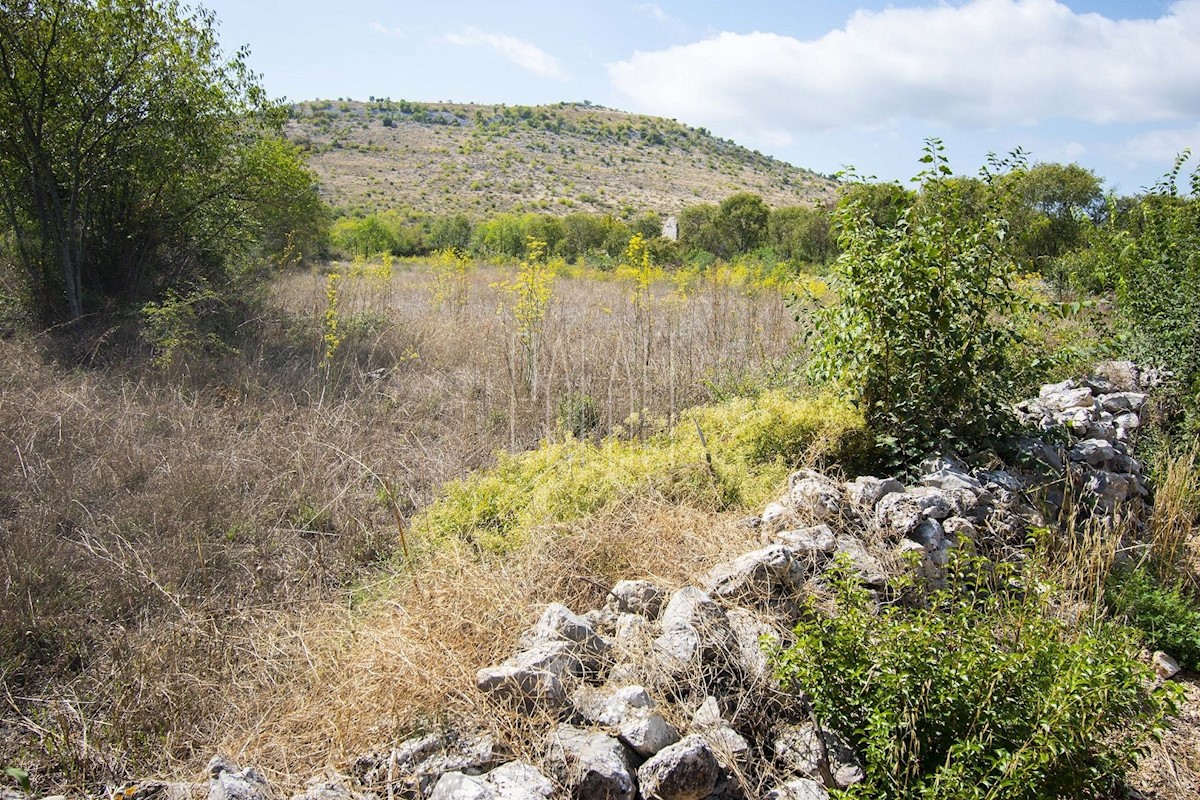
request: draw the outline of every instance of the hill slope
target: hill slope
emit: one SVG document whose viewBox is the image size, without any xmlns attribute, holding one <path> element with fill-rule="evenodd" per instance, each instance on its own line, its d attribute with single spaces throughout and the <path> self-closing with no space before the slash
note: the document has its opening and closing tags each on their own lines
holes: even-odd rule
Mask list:
<svg viewBox="0 0 1200 800">
<path fill-rule="evenodd" d="M 832 198 L 834 181 L 671 120 L 570 103 L 533 107 L 439 103 L 315 101 L 294 105 L 286 134 L 309 153 L 310 165 L 319 176 L 326 199 L 336 208 L 372 211 L 392 208 L 434 213 L 464 212 L 480 216 L 506 211 L 538 210 L 563 214 L 575 211 L 620 213 L 628 209 L 675 213 L 688 204 L 719 202 L 733 192 L 753 191 L 773 206 L 811 204 Z"/>
</svg>

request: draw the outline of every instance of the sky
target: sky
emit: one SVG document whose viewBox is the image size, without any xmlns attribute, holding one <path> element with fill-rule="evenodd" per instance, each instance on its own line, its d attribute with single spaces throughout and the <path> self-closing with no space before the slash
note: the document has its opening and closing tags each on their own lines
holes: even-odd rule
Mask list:
<svg viewBox="0 0 1200 800">
<path fill-rule="evenodd" d="M 1105 180 L 1107 188 L 1127 195 L 1155 185 L 1185 147 L 1200 153 L 1200 0 L 773 0 L 680 0 L 596 2 L 561 0 L 411 2 L 404 0 L 200 0 L 216 14 L 225 50 L 250 47 L 249 63 L 271 95 L 292 100 L 384 97 L 399 100 L 532 104 L 587 100 L 607 107 L 676 119 L 795 164 L 827 174 L 851 167 L 862 176 L 905 181 L 917 172 L 924 140 L 939 137 L 956 173 L 975 174 L 990 154 L 1026 150 L 1031 162 L 1079 163 Z"/>
</svg>

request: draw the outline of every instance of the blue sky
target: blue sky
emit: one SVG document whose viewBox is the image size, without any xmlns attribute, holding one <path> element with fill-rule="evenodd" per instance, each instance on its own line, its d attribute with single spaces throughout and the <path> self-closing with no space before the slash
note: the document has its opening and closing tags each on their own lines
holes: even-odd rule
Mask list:
<svg viewBox="0 0 1200 800">
<path fill-rule="evenodd" d="M 1117 190 L 1128 194 L 1155 183 L 1185 146 L 1200 154 L 1200 0 L 893 0 L 802 0 L 735 3 L 713 0 L 626 2 L 448 0 L 422 3 L 386 0 L 201 0 L 217 14 L 225 48 L 251 47 L 250 62 L 271 94 L 294 100 L 343 97 L 528 104 L 584 99 L 615 108 L 675 118 L 804 167 L 828 173 L 852 165 L 862 174 L 903 180 L 915 173 L 923 139 L 940 136 L 957 171 L 974 174 L 989 152 L 1005 153 L 1022 146 L 1037 161 L 1076 162 L 1092 169 Z"/>
</svg>

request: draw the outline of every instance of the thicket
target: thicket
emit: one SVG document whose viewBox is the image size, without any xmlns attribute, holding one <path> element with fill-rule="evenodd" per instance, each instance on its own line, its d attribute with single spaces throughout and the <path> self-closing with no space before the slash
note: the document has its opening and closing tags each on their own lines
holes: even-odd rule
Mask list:
<svg viewBox="0 0 1200 800">
<path fill-rule="evenodd" d="M 1020 341 L 1018 318 L 1026 302 L 1014 287 L 1018 269 L 1005 244 L 1007 226 L 990 191 L 998 179 L 994 172 L 984 172 L 985 202 L 979 204 L 963 182 L 953 178 L 940 142 L 931 139 L 921 160 L 927 167 L 916 177 L 919 193 L 892 192 L 882 209 L 852 192 L 837 209 L 835 220 L 842 252 L 833 266 L 835 302 L 818 311 L 814 321 L 815 357 L 809 369 L 816 380 L 842 386 L 861 409 L 885 459 L 892 467 L 911 463 L 932 451 L 971 452 L 988 444 L 1009 427 L 1007 403 L 1015 398 L 1014 346 Z"/>
<path fill-rule="evenodd" d="M 853 797 L 967 800 L 1097 796 L 1114 790 L 1174 712 L 1181 694 L 1176 684 L 1155 684 L 1152 671 L 1140 658 L 1140 640 L 1132 630 L 1103 620 L 1071 622 L 1056 612 L 1057 595 L 1032 565 L 1020 568 L 965 558 L 952 562 L 947 588 L 932 593 L 923 604 L 878 606 L 848 567 L 827 576 L 835 609 L 821 609 L 812 601 L 796 630 L 796 644 L 778 654 L 778 673 L 785 685 L 808 693 L 818 718 L 835 724 L 865 761 L 867 779 L 848 794 Z"/>
<path fill-rule="evenodd" d="M 324 210 L 311 175 L 279 134 L 284 111 L 269 101 L 246 63 L 246 51 L 226 55 L 218 45 L 214 15 L 167 0 L 117 0 L 98 4 L 81 0 L 7 3 L 0 17 L 0 164 L 0 206 L 4 213 L 5 250 L 25 274 L 22 296 L 44 321 L 198 293 L 193 309 L 210 297 L 236 303 L 271 261 L 316 255 L 323 246 Z"/>
</svg>

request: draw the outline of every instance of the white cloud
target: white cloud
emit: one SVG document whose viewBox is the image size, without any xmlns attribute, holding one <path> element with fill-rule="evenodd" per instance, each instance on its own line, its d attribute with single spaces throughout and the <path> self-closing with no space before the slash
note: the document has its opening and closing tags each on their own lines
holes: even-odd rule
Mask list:
<svg viewBox="0 0 1200 800">
<path fill-rule="evenodd" d="M 668 14 L 657 3 L 644 3 L 637 6 L 637 10 L 650 16 L 662 24 L 674 23 L 674 19 Z"/>
<path fill-rule="evenodd" d="M 373 30 L 379 33 L 388 35 L 403 36 L 403 31 L 400 27 L 389 28 L 378 21 L 374 21 L 369 24 Z"/>
<path fill-rule="evenodd" d="M 529 42 L 507 35 L 490 33 L 474 28 L 468 28 L 459 33 L 445 35 L 444 40 L 457 46 L 485 46 L 490 48 L 502 57 L 522 68 L 536 75 L 563 80 L 567 77 L 558 59 Z"/>
<path fill-rule="evenodd" d="M 758 141 L 786 141 L 792 133 L 886 127 L 906 119 L 972 128 L 1065 119 L 1102 123 L 1196 119 L 1200 109 L 1200 0 L 1181 0 L 1159 19 L 1113 20 L 1094 13 L 1078 14 L 1056 0 L 971 0 L 962 4 L 856 12 L 842 28 L 808 42 L 772 33 L 723 33 L 702 41 L 652 52 L 635 52 L 629 59 L 608 65 L 609 79 L 634 109 L 678 118 Z"/>
<path fill-rule="evenodd" d="M 1156 129 L 1142 133 L 1129 139 L 1122 148 L 1122 154 L 1128 163 L 1137 164 L 1171 164 L 1184 149 L 1190 149 L 1195 154 L 1200 154 L 1200 122 L 1189 127 Z"/>
</svg>

